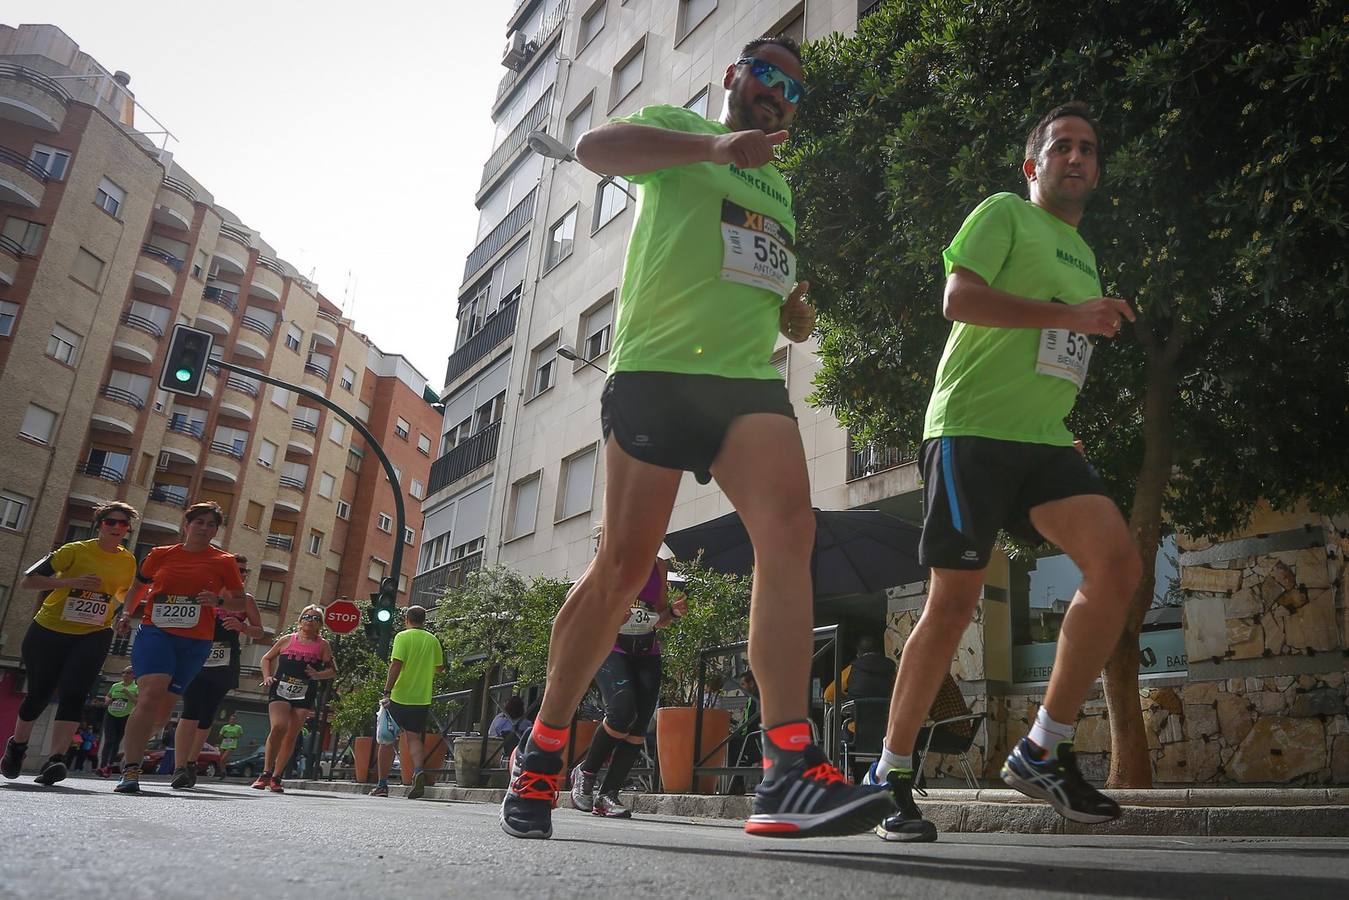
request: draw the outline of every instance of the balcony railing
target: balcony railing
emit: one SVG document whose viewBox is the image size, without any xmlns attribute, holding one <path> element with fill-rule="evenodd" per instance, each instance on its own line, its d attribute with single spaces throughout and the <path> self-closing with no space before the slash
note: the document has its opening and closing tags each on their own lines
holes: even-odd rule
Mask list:
<svg viewBox="0 0 1349 900">
<path fill-rule="evenodd" d="M 310 362 L 305 364 L 304 371 L 317 376 L 325 382 L 328 380 L 330 374 L 328 369 L 319 364 Z"/>
<path fill-rule="evenodd" d="M 432 493 L 454 482 L 494 459 L 497 453 L 501 423 L 497 422 L 488 426 L 450 450 L 434 462 L 431 469 L 428 492 Z"/>
<path fill-rule="evenodd" d="M 258 265 L 284 277 L 285 273 L 282 267 L 278 261 L 270 257 L 260 255 L 257 260 Z"/>
<path fill-rule="evenodd" d="M 529 133 L 546 121 L 552 97 L 551 86 L 531 108 L 500 145 L 494 150 L 485 164 L 481 178 L 480 188 L 487 185 L 515 155 L 524 144 Z"/>
<path fill-rule="evenodd" d="M 479 552 L 459 559 L 416 576 L 412 582 L 411 602 L 429 608 L 434 608 L 442 597 L 445 590 L 461 586 L 471 572 L 479 570 L 482 565 L 483 554 Z"/>
<path fill-rule="evenodd" d="M 532 48 L 531 61 L 560 27 L 565 18 L 568 4 L 558 3 L 548 17 L 542 21 L 538 29 L 527 39 Z M 529 68 L 529 61 L 518 71 L 509 70 L 499 83 L 494 103 L 493 113 L 501 102 L 520 82 L 522 74 Z"/>
<path fill-rule="evenodd" d="M 232 444 L 213 440 L 210 444 L 210 451 L 231 457 L 235 459 L 242 460 L 245 452 L 241 449 L 237 448 Z"/>
<path fill-rule="evenodd" d="M 234 312 L 238 310 L 238 294 L 215 286 L 207 286 L 203 291 L 203 298 L 209 301 L 222 306 Z"/>
<path fill-rule="evenodd" d="M 148 318 L 127 311 L 121 318 L 122 324 L 147 333 L 157 338 L 161 338 L 165 335 L 163 329 L 159 324 Z"/>
<path fill-rule="evenodd" d="M 915 460 L 917 456 L 910 451 L 903 451 L 897 448 L 869 445 L 863 448 L 850 450 L 849 459 L 848 480 L 855 480 L 889 470 Z"/>
<path fill-rule="evenodd" d="M 513 237 L 528 225 L 533 215 L 537 191 L 536 187 L 510 211 L 505 217 L 474 249 L 467 258 L 463 279 L 465 283 Z"/>
<path fill-rule="evenodd" d="M 150 500 L 163 503 L 181 508 L 187 507 L 187 496 L 186 491 L 171 490 L 157 484 L 150 492 L 149 497 Z"/>
<path fill-rule="evenodd" d="M 245 314 L 240 321 L 241 327 L 247 328 L 265 336 L 270 339 L 273 334 L 273 327 L 267 323 L 263 321 Z"/>
<path fill-rule="evenodd" d="M 313 434 L 317 434 L 317 425 L 301 418 L 293 418 L 292 423 L 294 428 Z"/>
<path fill-rule="evenodd" d="M 221 235 L 229 238 L 237 242 L 250 249 L 252 248 L 252 239 L 250 234 L 245 230 L 239 227 L 231 225 L 227 223 L 222 223 L 219 230 Z"/>
<path fill-rule="evenodd" d="M 280 486 L 296 490 L 303 490 L 305 487 L 305 480 L 293 476 L 281 475 L 278 480 Z"/>
<path fill-rule="evenodd" d="M 190 421 L 188 420 L 173 420 L 171 419 L 166 426 L 166 430 L 188 435 L 194 438 L 201 439 L 204 435 L 204 423 Z"/>
<path fill-rule="evenodd" d="M 265 541 L 266 546 L 291 552 L 293 549 L 294 538 L 290 535 L 275 534 L 273 533 L 268 535 Z"/>
<path fill-rule="evenodd" d="M 50 179 L 48 172 L 40 166 L 33 162 L 30 158 L 8 148 L 0 146 L 0 161 L 21 170 L 26 174 L 44 183 L 48 183 Z"/>
<path fill-rule="evenodd" d="M 21 66 L 5 63 L 0 63 L 0 77 L 7 77 L 30 83 L 51 95 L 67 106 L 72 101 L 72 97 L 60 84 L 51 78 L 35 70 Z"/>
<path fill-rule="evenodd" d="M 176 272 L 180 272 L 185 264 L 183 260 L 179 259 L 168 252 L 151 244 L 144 244 L 141 249 L 142 254 L 158 260 L 171 268 Z"/>
<path fill-rule="evenodd" d="M 513 300 L 499 307 L 495 315 L 485 321 L 481 329 L 473 335 L 450 356 L 447 367 L 446 384 L 450 384 L 457 377 L 511 336 L 515 331 L 518 309 L 518 301 Z"/>
<path fill-rule="evenodd" d="M 859 22 L 877 10 L 880 6 L 883 0 L 859 0 L 858 22 Z"/>
<path fill-rule="evenodd" d="M 317 317 L 334 324 L 339 324 L 339 317 L 324 310 L 321 309 L 316 312 Z"/>
<path fill-rule="evenodd" d="M 110 482 L 114 484 L 122 484 L 125 478 L 125 472 L 116 468 L 99 463 L 92 460 L 77 463 L 76 474 L 82 474 Z"/>
<path fill-rule="evenodd" d="M 138 410 L 143 409 L 146 399 L 131 391 L 108 384 L 103 384 L 99 391 L 100 395 L 116 402 L 131 406 Z"/>
<path fill-rule="evenodd" d="M 255 398 L 259 395 L 259 390 L 257 386 L 242 378 L 231 375 L 226 378 L 226 386 Z"/>
<path fill-rule="evenodd" d="M 16 258 L 21 259 L 27 254 L 24 248 L 18 241 L 4 235 L 0 235 L 0 250 L 3 250 Z"/>
<path fill-rule="evenodd" d="M 184 181 L 170 176 L 165 176 L 163 180 L 163 185 L 167 188 L 179 194 L 194 203 L 197 199 L 197 195 L 195 190 L 191 185 Z"/>
</svg>

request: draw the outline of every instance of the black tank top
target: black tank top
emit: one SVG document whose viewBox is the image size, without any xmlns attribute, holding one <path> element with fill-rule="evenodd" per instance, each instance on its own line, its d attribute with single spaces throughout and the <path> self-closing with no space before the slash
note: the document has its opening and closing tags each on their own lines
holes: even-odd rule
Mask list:
<svg viewBox="0 0 1349 900">
<path fill-rule="evenodd" d="M 306 668 L 322 669 L 325 665 L 323 661 L 323 645 L 321 639 L 317 639 L 312 642 L 305 642 L 296 634 L 292 634 L 286 646 L 277 657 L 277 666 L 275 673 L 277 681 L 272 690 L 277 698 L 288 700 L 300 700 L 309 697 L 314 689 L 314 680 L 306 673 Z"/>
</svg>

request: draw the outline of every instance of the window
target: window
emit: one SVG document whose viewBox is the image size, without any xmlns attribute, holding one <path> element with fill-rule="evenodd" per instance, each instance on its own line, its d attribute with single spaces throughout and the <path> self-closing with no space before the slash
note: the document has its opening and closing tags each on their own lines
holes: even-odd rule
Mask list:
<svg viewBox="0 0 1349 900">
<path fill-rule="evenodd" d="M 118 484 L 124 482 L 129 467 L 131 455 L 128 449 L 122 448 L 93 446 L 90 451 L 82 472 Z"/>
<path fill-rule="evenodd" d="M 409 490 L 409 494 L 416 499 L 423 499 L 425 496 L 425 485 L 419 479 L 413 478 Z"/>
<path fill-rule="evenodd" d="M 308 552 L 313 555 L 320 555 L 322 549 L 323 539 L 323 533 L 316 530 L 311 530 L 308 542 Z"/>
<path fill-rule="evenodd" d="M 303 336 L 303 331 L 293 324 L 288 326 L 287 333 L 285 339 L 285 346 L 289 349 L 298 354 L 301 348 L 301 340 Z"/>
<path fill-rule="evenodd" d="M 240 429 L 218 426 L 214 435 L 212 449 L 228 453 L 241 458 L 244 453 L 249 433 Z"/>
<path fill-rule="evenodd" d="M 188 408 L 182 411 L 175 411 L 170 417 L 169 427 L 176 432 L 189 434 L 195 437 L 200 437 L 204 434 L 206 411 L 201 409 Z"/>
<path fill-rule="evenodd" d="M 43 407 L 31 403 L 27 408 L 20 430 L 22 436 L 43 444 L 50 443 L 57 418 L 57 414 Z"/>
<path fill-rule="evenodd" d="M 708 114 L 709 93 L 709 89 L 705 87 L 687 103 L 686 102 L 685 107 L 693 111 L 706 118 Z"/>
<path fill-rule="evenodd" d="M 336 513 L 338 518 L 345 520 L 349 519 L 350 515 L 350 504 L 340 499 L 337 504 L 337 509 Z"/>
<path fill-rule="evenodd" d="M 559 494 L 557 508 L 557 520 L 561 521 L 591 510 L 595 464 L 597 456 L 596 447 L 591 447 L 562 461 Z"/>
<path fill-rule="evenodd" d="M 345 390 L 349 392 L 353 391 L 356 376 L 356 372 L 348 366 L 344 366 L 340 382 L 340 386 Z"/>
<path fill-rule="evenodd" d="M 546 250 L 545 269 L 551 269 L 571 255 L 573 249 L 575 226 L 577 215 L 577 207 L 574 207 L 550 228 L 548 244 Z"/>
<path fill-rule="evenodd" d="M 30 157 L 31 161 L 46 172 L 51 180 L 59 181 L 63 179 L 70 160 L 70 154 L 66 151 L 35 143 Z"/>
<path fill-rule="evenodd" d="M 335 477 L 328 472 L 321 473 L 318 489 L 318 494 L 325 499 L 331 499 L 335 486 Z"/>
<path fill-rule="evenodd" d="M 360 471 L 364 455 L 363 451 L 355 447 L 348 448 L 348 456 L 346 466 L 350 471 L 356 472 Z"/>
<path fill-rule="evenodd" d="M 387 513 L 380 513 L 377 522 L 377 528 L 381 531 L 387 533 L 392 533 L 392 519 Z"/>
<path fill-rule="evenodd" d="M 407 574 L 399 574 L 397 589 L 398 593 L 406 593 L 408 586 Z"/>
<path fill-rule="evenodd" d="M 260 530 L 262 518 L 266 508 L 262 504 L 252 501 L 248 501 L 243 523 L 244 527 L 248 528 L 255 531 Z"/>
<path fill-rule="evenodd" d="M 716 9 L 718 0 L 680 0 L 676 42 L 680 41 L 692 31 Z"/>
<path fill-rule="evenodd" d="M 328 434 L 329 440 L 340 445 L 346 444 L 346 423 L 334 417 L 330 422 L 330 426 Z"/>
<path fill-rule="evenodd" d="M 410 423 L 400 417 L 396 418 L 395 432 L 396 436 L 404 440 L 408 439 L 410 432 Z"/>
<path fill-rule="evenodd" d="M 597 0 L 582 16 L 579 28 L 577 47 L 578 54 L 591 42 L 604 26 L 607 0 Z"/>
<path fill-rule="evenodd" d="M 94 290 L 99 290 L 101 286 L 101 278 L 104 267 L 103 261 L 82 247 L 78 251 L 77 256 L 71 271 L 72 278 L 82 284 Z"/>
<path fill-rule="evenodd" d="M 770 359 L 770 363 L 776 368 L 785 382 L 788 377 L 788 364 L 790 349 L 790 345 L 782 347 L 774 353 Z"/>
<path fill-rule="evenodd" d="M 391 463 L 392 468 L 394 473 L 394 479 L 395 483 L 401 484 L 401 468 Z"/>
<path fill-rule="evenodd" d="M 445 563 L 450 535 L 447 532 L 423 544 L 420 551 L 417 572 L 420 573 L 439 566 Z"/>
<path fill-rule="evenodd" d="M 609 351 L 611 339 L 613 303 L 611 296 L 584 316 L 578 332 L 583 338 L 580 354 L 586 360 L 593 361 Z M 582 364 L 578 362 L 578 367 Z"/>
<path fill-rule="evenodd" d="M 610 110 L 615 107 L 634 90 L 641 81 L 643 76 L 645 37 L 613 68 L 611 87 Z"/>
<path fill-rule="evenodd" d="M 0 336 L 8 337 L 12 335 L 15 321 L 20 308 L 19 305 L 8 301 L 0 301 Z"/>
<path fill-rule="evenodd" d="M 532 351 L 531 366 L 533 373 L 529 397 L 533 398 L 554 386 L 558 364 L 557 359 L 557 351 L 559 344 L 559 335 L 554 336 Z"/>
<path fill-rule="evenodd" d="M 47 347 L 47 355 L 66 365 L 74 366 L 80 342 L 80 336 L 58 324 L 54 324 Z"/>
<path fill-rule="evenodd" d="M 597 188 L 592 227 L 592 232 L 597 231 L 626 208 L 629 197 L 627 191 L 629 182 L 618 176 L 602 178 Z"/>
<path fill-rule="evenodd" d="M 4 236 L 8 238 L 20 247 L 24 253 L 30 256 L 35 255 L 45 232 L 45 225 L 12 216 L 6 219 L 3 231 Z"/>
<path fill-rule="evenodd" d="M 368 571 L 369 578 L 377 583 L 382 581 L 386 576 L 388 568 L 388 564 L 377 558 L 372 558 Z"/>
<path fill-rule="evenodd" d="M 357 400 L 356 418 L 361 422 L 368 425 L 369 421 L 370 411 L 369 405 L 362 401 Z"/>
<path fill-rule="evenodd" d="M 515 483 L 512 494 L 511 517 L 507 527 L 507 540 L 513 539 L 532 533 L 536 526 L 538 500 L 541 481 L 541 473 L 535 473 Z"/>
<path fill-rule="evenodd" d="M 419 434 L 419 438 L 417 444 L 418 451 L 424 455 L 429 456 L 431 447 L 431 438 L 425 434 Z"/>
<path fill-rule="evenodd" d="M 591 128 L 593 105 L 593 96 L 588 96 L 572 112 L 565 121 L 562 134 L 562 142 L 569 148 L 574 148 L 582 135 Z"/>
<path fill-rule="evenodd" d="M 95 204 L 109 214 L 116 217 L 125 199 L 125 191 L 105 177 L 101 182 L 95 198 Z"/>
<path fill-rule="evenodd" d="M 115 369 L 109 372 L 108 381 L 108 387 L 116 389 L 120 394 L 113 398 L 142 409 L 148 397 L 151 384 L 148 376 L 123 371 Z M 134 398 L 136 402 L 131 402 L 130 398 Z"/>
<path fill-rule="evenodd" d="M 278 407 L 284 410 L 288 408 L 290 401 L 291 393 L 288 389 L 277 386 L 273 386 L 271 394 L 271 402 Z"/>
<path fill-rule="evenodd" d="M 500 422 L 504 413 L 505 391 L 504 390 L 477 408 L 474 413 L 472 433 L 475 434 L 494 424 Z"/>
<path fill-rule="evenodd" d="M 805 39 L 804 28 L 804 4 L 798 4 L 777 27 L 765 33 L 792 38 L 799 44 L 803 43 Z"/>
<path fill-rule="evenodd" d="M 198 250 L 197 257 L 192 269 L 192 277 L 202 280 L 204 276 L 209 270 L 210 255 L 204 250 Z"/>
<path fill-rule="evenodd" d="M 409 527 L 405 527 L 404 532 L 404 544 L 410 546 L 415 546 L 415 530 Z"/>
<path fill-rule="evenodd" d="M 275 463 L 278 449 L 278 445 L 264 438 L 260 442 L 257 459 L 258 463 L 266 467 L 271 468 Z"/>
<path fill-rule="evenodd" d="M 469 416 L 445 434 L 442 441 L 442 455 L 449 450 L 457 446 L 473 434 L 473 417 Z"/>
<path fill-rule="evenodd" d="M 31 498 L 6 491 L 0 491 L 0 527 L 12 530 L 21 530 L 25 527 L 27 513 L 32 502 Z"/>
</svg>

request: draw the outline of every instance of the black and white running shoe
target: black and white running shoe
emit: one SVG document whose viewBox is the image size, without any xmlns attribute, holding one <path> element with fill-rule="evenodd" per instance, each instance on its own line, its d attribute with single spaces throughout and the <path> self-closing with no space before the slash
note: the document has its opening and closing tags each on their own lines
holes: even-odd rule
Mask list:
<svg viewBox="0 0 1349 900">
<path fill-rule="evenodd" d="M 819 747 L 813 744 L 806 747 L 794 765 L 757 786 L 752 816 L 745 823 L 745 832 L 755 835 L 786 838 L 849 835 L 871 830 L 880 821 L 895 811 L 895 802 L 886 786 L 853 785 L 832 765 Z"/>
<path fill-rule="evenodd" d="M 1007 758 L 1001 770 L 1001 778 L 1009 786 L 1030 797 L 1048 801 L 1060 815 L 1073 821 L 1089 824 L 1101 823 L 1118 818 L 1122 811 L 1116 802 L 1090 785 L 1078 770 L 1071 741 L 1057 744 L 1056 755 L 1039 758 L 1039 750 L 1026 738 L 1022 738 Z"/>
<path fill-rule="evenodd" d="M 873 762 L 863 779 L 863 785 L 884 784 L 888 786 L 899 810 L 874 828 L 876 834 L 884 840 L 892 842 L 931 842 L 937 840 L 938 833 L 934 824 L 923 818 L 913 798 L 913 792 L 917 790 L 925 795 L 923 791 L 914 787 L 915 774 L 912 770 L 890 769 L 884 779 L 878 777 L 879 762 Z"/>
</svg>

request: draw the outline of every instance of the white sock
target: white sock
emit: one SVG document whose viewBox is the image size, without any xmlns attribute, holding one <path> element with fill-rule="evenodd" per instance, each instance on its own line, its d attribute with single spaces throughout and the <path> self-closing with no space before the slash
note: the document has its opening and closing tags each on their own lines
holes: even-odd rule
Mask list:
<svg viewBox="0 0 1349 900">
<path fill-rule="evenodd" d="M 912 772 L 913 768 L 913 761 L 912 754 L 906 755 L 895 754 L 887 747 L 883 745 L 881 757 L 877 765 L 877 776 L 883 782 L 889 771 L 897 769 Z"/>
<path fill-rule="evenodd" d="M 1035 722 L 1029 733 L 1028 738 L 1035 745 L 1045 751 L 1047 756 L 1056 756 L 1056 750 L 1058 743 L 1066 741 L 1071 742 L 1074 736 L 1075 726 L 1058 722 L 1050 717 L 1045 706 L 1040 706 Z"/>
</svg>

